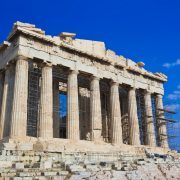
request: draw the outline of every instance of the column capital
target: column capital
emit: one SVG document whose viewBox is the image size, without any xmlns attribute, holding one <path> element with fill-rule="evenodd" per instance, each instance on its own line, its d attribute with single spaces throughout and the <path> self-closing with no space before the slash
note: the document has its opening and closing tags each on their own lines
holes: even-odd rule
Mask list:
<svg viewBox="0 0 180 180">
<path fill-rule="evenodd" d="M 146 89 L 144 92 L 146 93 L 144 94 L 148 94 L 151 95 L 152 93 L 152 91 Z"/>
<path fill-rule="evenodd" d="M 119 86 L 120 83 L 116 81 L 112 80 L 110 81 L 110 85 L 115 85 Z"/>
<path fill-rule="evenodd" d="M 98 80 L 99 82 L 100 78 L 100 77 L 93 75 L 91 76 L 91 80 Z"/>
<path fill-rule="evenodd" d="M 21 55 L 17 55 L 19 56 L 16 56 L 14 60 L 16 61 L 20 60 L 24 60 L 28 61 L 29 59 L 29 58 Z"/>
<path fill-rule="evenodd" d="M 44 62 L 41 63 L 41 67 L 46 67 L 44 66 L 48 67 L 52 67 L 52 63 L 44 61 Z"/>
<path fill-rule="evenodd" d="M 156 94 L 157 97 L 162 99 L 163 97 L 163 95 L 161 94 Z"/>
<path fill-rule="evenodd" d="M 70 69 L 70 74 L 77 74 L 78 76 L 79 72 L 78 70 L 77 70 Z"/>
<path fill-rule="evenodd" d="M 130 85 L 129 90 L 137 90 L 139 88 L 133 87 L 135 86 L 131 86 Z"/>
</svg>

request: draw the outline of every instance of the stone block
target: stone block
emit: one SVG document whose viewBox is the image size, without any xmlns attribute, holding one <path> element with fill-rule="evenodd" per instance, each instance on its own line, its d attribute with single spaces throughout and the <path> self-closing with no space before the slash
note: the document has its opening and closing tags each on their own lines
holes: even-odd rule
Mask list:
<svg viewBox="0 0 180 180">
<path fill-rule="evenodd" d="M 13 167 L 12 166 L 12 162 L 10 161 L 1 161 L 0 164 L 0 169 L 3 168 Z"/>
<path fill-rule="evenodd" d="M 57 174 L 57 172 L 46 171 L 45 173 L 44 171 L 44 175 L 47 176 L 56 176 Z"/>
<path fill-rule="evenodd" d="M 17 149 L 20 150 L 25 151 L 23 150 L 27 151 L 26 150 L 28 151 L 33 150 L 33 144 L 31 143 L 20 143 L 19 145 L 18 143 Z"/>
<path fill-rule="evenodd" d="M 1 176 L 6 177 L 12 177 L 16 176 L 16 172 L 7 172 L 5 173 L 1 173 Z"/>
<path fill-rule="evenodd" d="M 33 180 L 33 178 L 31 177 L 23 177 L 23 180 Z"/>
<path fill-rule="evenodd" d="M 74 165 L 69 165 L 67 166 L 67 170 L 71 171 L 72 172 L 85 171 L 85 170 L 82 166 L 73 164 Z"/>
<path fill-rule="evenodd" d="M 15 163 L 14 165 L 13 163 L 13 168 L 18 169 L 24 169 L 24 163 Z"/>
<path fill-rule="evenodd" d="M 52 161 L 44 161 L 46 162 L 42 162 L 40 165 L 40 168 L 43 169 L 51 169 L 52 167 Z"/>
<path fill-rule="evenodd" d="M 51 179 L 44 176 L 37 176 L 33 179 L 38 180 L 49 180 Z"/>
<path fill-rule="evenodd" d="M 3 147 L 4 145 L 3 149 L 6 150 L 16 150 L 16 144 L 14 143 L 3 143 Z"/>
<path fill-rule="evenodd" d="M 101 169 L 96 165 L 86 165 L 86 168 L 87 170 L 95 172 L 95 171 L 99 171 Z"/>
<path fill-rule="evenodd" d="M 21 177 L 30 177 L 35 175 L 35 173 L 33 172 L 20 172 L 19 175 Z"/>
<path fill-rule="evenodd" d="M 71 180 L 79 180 L 85 177 L 82 176 L 80 175 L 73 175 L 68 179 Z"/>
<path fill-rule="evenodd" d="M 65 178 L 65 176 L 55 176 L 51 177 L 51 180 L 64 180 Z"/>
<path fill-rule="evenodd" d="M 60 170 L 59 175 L 65 176 L 69 174 L 69 172 L 67 171 L 61 171 Z"/>
<path fill-rule="evenodd" d="M 112 167 L 113 170 L 121 170 L 122 166 L 122 163 L 121 162 L 117 162 L 113 164 Z"/>
<path fill-rule="evenodd" d="M 140 165 L 144 165 L 145 163 L 145 161 L 137 161 L 137 163 L 135 164 Z"/>
<path fill-rule="evenodd" d="M 91 173 L 92 172 L 84 171 L 82 172 L 77 172 L 77 174 L 78 174 L 84 178 L 90 177 Z"/>
<path fill-rule="evenodd" d="M 23 178 L 19 177 L 14 177 L 13 180 L 23 180 Z"/>
</svg>

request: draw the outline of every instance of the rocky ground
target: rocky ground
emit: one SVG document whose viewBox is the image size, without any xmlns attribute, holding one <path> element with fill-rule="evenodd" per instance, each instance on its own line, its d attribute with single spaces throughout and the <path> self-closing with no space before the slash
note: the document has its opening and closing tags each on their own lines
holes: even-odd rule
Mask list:
<svg viewBox="0 0 180 180">
<path fill-rule="evenodd" d="M 99 143 L 83 141 L 73 142 L 61 139 L 45 141 L 41 139 L 25 139 L 25 141 L 7 139 L 9 140 L 0 142 L 0 180 L 70 180 L 93 180 L 97 179 L 108 180 L 112 179 L 117 180 L 151 180 L 156 179 L 163 180 L 163 179 L 170 180 L 180 180 L 180 154 L 177 153 L 168 149 L 156 147 L 138 146 L 137 147 L 128 145 L 115 146 L 108 143 Z"/>
<path fill-rule="evenodd" d="M 49 179 L 56 180 L 62 180 L 66 179 L 75 180 L 93 180 L 97 179 L 101 180 L 111 180 L 109 179 L 118 180 L 140 180 L 138 179 L 146 180 L 150 180 L 157 179 L 161 180 L 166 179 L 170 180 L 172 179 L 176 180 L 180 179 L 180 159 L 176 157 L 170 155 L 150 154 L 146 152 L 146 156 L 134 158 L 135 157 L 128 156 L 125 158 L 119 158 L 119 160 L 115 162 L 108 161 L 101 161 L 97 162 L 76 160 L 76 162 L 72 161 L 72 157 L 68 159 L 66 156 L 66 161 L 59 161 L 62 157 L 62 155 L 56 153 L 52 154 L 44 153 L 38 153 L 30 152 L 26 153 L 15 151 L 1 151 L 0 160 L 0 179 L 4 179 L 29 180 L 33 179 L 44 180 Z"/>
</svg>

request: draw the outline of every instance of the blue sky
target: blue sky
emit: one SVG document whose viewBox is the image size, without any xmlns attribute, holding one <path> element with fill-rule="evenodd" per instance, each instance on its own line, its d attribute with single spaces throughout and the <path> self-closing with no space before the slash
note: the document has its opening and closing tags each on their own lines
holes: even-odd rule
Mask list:
<svg viewBox="0 0 180 180">
<path fill-rule="evenodd" d="M 180 46 L 180 1 L 178 0 L 124 0 L 89 0 L 53 0 L 49 1 L 45 0 L 31 0 L 27 1 L 21 0 L 16 1 L 2 1 L 0 8 L 1 15 L 0 18 L 0 41 L 2 42 L 7 36 L 14 22 L 18 20 L 24 22 L 32 23 L 46 31 L 46 34 L 57 35 L 62 31 L 73 32 L 77 33 L 77 37 L 80 38 L 104 41 L 107 47 L 114 50 L 119 54 L 137 61 L 144 61 L 147 69 L 154 72 L 160 71 L 168 75 L 169 80 L 165 85 L 166 94 L 164 98 L 165 104 L 171 104 L 171 108 L 177 112 L 176 119 L 180 120 L 180 77 Z M 180 136 L 179 132 L 175 133 Z M 180 143 L 177 139 L 176 142 Z"/>
</svg>

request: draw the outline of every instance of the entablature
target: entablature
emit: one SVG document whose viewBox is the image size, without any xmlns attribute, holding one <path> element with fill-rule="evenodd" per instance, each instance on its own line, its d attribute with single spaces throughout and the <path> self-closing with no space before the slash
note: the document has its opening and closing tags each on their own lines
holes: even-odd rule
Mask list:
<svg viewBox="0 0 180 180">
<path fill-rule="evenodd" d="M 124 83 L 137 88 L 147 89 L 157 93 L 163 94 L 163 83 L 168 80 L 165 75 L 161 73 L 156 73 L 154 74 L 145 70 L 144 68 L 139 68 L 138 64 L 129 59 L 116 55 L 112 50 L 106 50 L 103 57 L 103 52 L 98 54 L 93 53 L 92 54 L 90 50 L 85 52 L 85 49 L 81 49 L 74 46 L 73 47 L 73 43 L 67 43 L 63 41 L 56 39 L 59 37 L 53 37 L 45 35 L 44 31 L 37 28 L 33 25 L 23 25 L 24 23 L 18 25 L 18 22 L 14 27 L 14 28 L 8 39 L 8 46 L 3 46 L 4 49 L 0 51 L 0 67 L 3 68 L 6 64 L 6 63 L 14 58 L 18 55 L 22 55 L 31 58 L 39 59 L 50 62 L 54 65 L 60 65 L 75 69 L 104 78 L 113 79 L 120 83 Z M 103 47 L 104 48 L 102 43 L 100 41 L 99 48 Z M 78 39 L 79 43 L 82 41 Z"/>
</svg>

